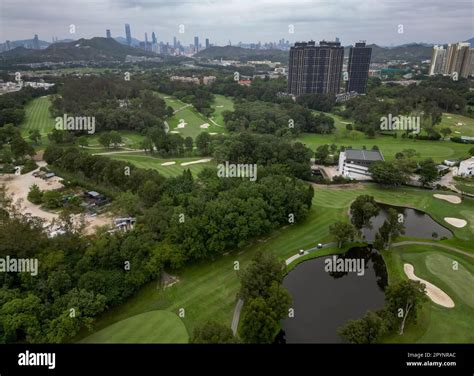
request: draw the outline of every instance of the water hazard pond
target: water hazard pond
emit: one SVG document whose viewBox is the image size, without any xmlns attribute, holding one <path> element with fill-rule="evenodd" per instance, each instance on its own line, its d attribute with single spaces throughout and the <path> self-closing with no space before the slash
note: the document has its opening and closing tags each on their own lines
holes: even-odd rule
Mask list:
<svg viewBox="0 0 474 376">
<path fill-rule="evenodd" d="M 366 248 L 353 248 L 344 254 L 336 256 L 343 259 L 347 258 L 364 260 L 365 265 L 364 274 L 359 276 L 356 272 L 326 272 L 325 267 L 325 260 L 334 256 L 327 256 L 306 261 L 300 264 L 285 277 L 283 284 L 288 290 L 293 298 L 294 317 L 283 321 L 279 340 L 288 343 L 333 343 L 342 342 L 337 333 L 337 329 L 351 319 L 357 319 L 364 315 L 367 310 L 376 310 L 384 306 L 384 294 L 383 290 L 387 283 L 387 275 L 384 261 L 377 251 Z"/>
<path fill-rule="evenodd" d="M 293 299 L 294 317 L 285 319 L 282 323 L 282 330 L 275 342 L 298 343 L 338 343 L 343 341 L 337 334 L 337 329 L 345 324 L 350 320 L 360 318 L 369 310 L 373 311 L 382 308 L 384 304 L 384 289 L 387 283 L 387 274 L 385 264 L 378 251 L 368 248 L 353 248 L 344 254 L 336 257 L 343 259 L 364 260 L 365 269 L 363 275 L 359 275 L 355 272 L 329 272 L 325 270 L 326 260 L 334 256 L 326 256 L 306 261 L 298 265 L 285 277 L 283 284 L 289 291 Z M 404 216 L 405 236 L 430 239 L 452 238 L 451 231 L 439 224 L 428 215 L 415 209 L 399 207 L 393 207 Z M 379 204 L 381 211 L 371 222 L 373 229 L 363 229 L 364 238 L 368 241 L 373 241 L 376 233 L 387 217 L 387 211 L 391 206 Z"/>
</svg>

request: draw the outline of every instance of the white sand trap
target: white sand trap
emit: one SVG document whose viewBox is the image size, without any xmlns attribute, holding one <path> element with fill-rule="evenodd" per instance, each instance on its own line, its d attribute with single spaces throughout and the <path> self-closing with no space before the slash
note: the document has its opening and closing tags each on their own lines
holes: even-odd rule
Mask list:
<svg viewBox="0 0 474 376">
<path fill-rule="evenodd" d="M 182 122 L 178 123 L 176 128 L 178 128 L 182 129 L 186 127 L 187 123 L 183 122 L 181 123 Z"/>
<path fill-rule="evenodd" d="M 461 132 L 457 131 L 454 132 L 457 134 L 461 134 Z"/>
<path fill-rule="evenodd" d="M 450 119 L 453 117 L 449 116 L 446 118 Z"/>
<path fill-rule="evenodd" d="M 205 123 L 201 125 L 200 124 L 200 128 L 204 128 L 205 129 L 209 128 L 210 124 L 206 123 Z"/>
<path fill-rule="evenodd" d="M 435 303 L 444 307 L 449 308 L 453 308 L 455 305 L 452 299 L 442 290 L 429 282 L 419 278 L 414 274 L 414 266 L 405 262 L 404 267 L 404 271 L 407 276 L 410 280 L 418 281 L 425 285 L 426 289 L 426 295 Z"/>
<path fill-rule="evenodd" d="M 216 108 L 222 108 L 225 106 L 221 105 L 217 105 Z"/>
<path fill-rule="evenodd" d="M 169 161 L 171 162 L 167 162 L 160 164 L 163 166 L 167 166 L 176 164 L 176 162 L 174 161 Z"/>
<path fill-rule="evenodd" d="M 434 194 L 433 196 L 436 198 L 447 201 L 454 204 L 460 204 L 461 202 L 461 198 L 457 196 L 453 195 Z"/>
<path fill-rule="evenodd" d="M 206 158 L 208 159 L 202 159 L 194 161 L 187 162 L 183 163 L 181 163 L 181 166 L 185 166 L 195 164 L 202 163 L 206 163 L 211 161 L 212 159 L 210 158 Z"/>
<path fill-rule="evenodd" d="M 209 135 L 216 135 L 219 133 L 213 132 L 209 132 Z"/>
<path fill-rule="evenodd" d="M 176 134 L 181 132 L 178 131 L 171 131 L 168 133 L 175 133 Z"/>
<path fill-rule="evenodd" d="M 466 226 L 467 222 L 467 221 L 462 219 L 451 217 L 445 217 L 444 220 L 451 225 L 458 228 L 462 228 Z"/>
</svg>

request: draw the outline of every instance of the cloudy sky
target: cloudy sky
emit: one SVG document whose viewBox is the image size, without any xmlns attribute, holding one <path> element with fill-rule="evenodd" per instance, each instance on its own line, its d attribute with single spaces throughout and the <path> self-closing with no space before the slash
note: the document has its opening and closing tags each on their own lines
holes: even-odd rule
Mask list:
<svg viewBox="0 0 474 376">
<path fill-rule="evenodd" d="M 31 38 L 36 33 L 42 40 L 51 41 L 51 36 L 76 39 L 82 37 L 105 36 L 105 29 L 110 29 L 113 36 L 124 36 L 124 23 L 130 23 L 133 37 L 143 40 L 145 32 L 155 32 L 159 40 L 171 41 L 174 35 L 185 44 L 192 43 L 195 34 L 203 41 L 208 36 L 213 44 L 226 45 L 230 39 L 234 45 L 238 42 L 275 41 L 283 38 L 293 41 L 312 39 L 316 40 L 340 38 L 343 44 L 350 44 L 362 40 L 383 45 L 395 45 L 414 42 L 444 43 L 474 38 L 474 2 L 470 0 L 232 0 L 0 0 L 0 41 Z M 72 24 L 76 26 L 76 34 L 70 34 L 68 27 Z M 184 25 L 184 33 L 179 34 L 179 25 Z M 403 32 L 399 33 L 399 25 L 403 25 Z"/>
</svg>

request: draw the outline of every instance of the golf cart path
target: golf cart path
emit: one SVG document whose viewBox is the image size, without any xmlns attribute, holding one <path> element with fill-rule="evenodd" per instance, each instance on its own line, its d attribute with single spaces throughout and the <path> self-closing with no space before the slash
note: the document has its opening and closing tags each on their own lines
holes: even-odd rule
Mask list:
<svg viewBox="0 0 474 376">
<path fill-rule="evenodd" d="M 237 302 L 234 312 L 231 327 L 234 337 L 235 336 L 237 332 L 239 320 L 244 301 L 241 299 L 240 298 Z"/>
</svg>

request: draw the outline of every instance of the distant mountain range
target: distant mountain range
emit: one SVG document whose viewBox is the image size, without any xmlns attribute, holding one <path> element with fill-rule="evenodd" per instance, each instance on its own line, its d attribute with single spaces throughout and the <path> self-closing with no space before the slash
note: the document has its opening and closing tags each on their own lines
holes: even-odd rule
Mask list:
<svg viewBox="0 0 474 376">
<path fill-rule="evenodd" d="M 195 55 L 196 57 L 210 59 L 240 60 L 244 61 L 253 60 L 266 60 L 279 61 L 285 63 L 287 62 L 289 53 L 288 51 L 274 50 L 259 50 L 249 49 L 232 46 L 219 47 L 215 46 L 204 50 Z M 423 61 L 431 58 L 433 44 L 421 43 L 412 43 L 403 45 L 391 47 L 384 47 L 373 44 L 368 46 L 372 47 L 372 62 L 380 63 L 392 60 Z M 465 42 L 470 42 L 474 47 L 474 37 Z M 345 47 L 345 53 L 347 57 L 350 46 Z"/>
<path fill-rule="evenodd" d="M 143 56 L 156 56 L 155 54 L 133 47 L 138 45 L 140 41 L 132 38 L 132 46 L 127 46 L 125 38 L 119 37 L 110 39 L 102 37 L 95 37 L 91 39 L 80 39 L 76 41 L 59 42 L 52 44 L 39 40 L 40 46 L 47 48 L 36 50 L 23 47 L 34 41 L 32 40 L 14 41 L 9 44 L 19 46 L 0 54 L 0 61 L 19 63 L 55 62 L 81 60 L 88 61 L 96 61 L 125 60 L 126 55 Z M 289 52 L 276 49 L 249 49 L 233 46 L 226 46 L 222 47 L 214 46 L 199 52 L 195 56 L 199 58 L 249 61 L 250 60 L 269 60 L 287 63 Z M 383 47 L 372 44 L 372 62 L 385 62 L 391 60 L 397 60 L 418 61 L 430 59 L 432 52 L 432 45 L 423 43 L 414 43 L 393 47 Z M 474 45 L 474 37 L 467 41 Z M 350 47 L 345 47 L 346 55 Z"/>
<path fill-rule="evenodd" d="M 101 37 L 97 37 L 90 39 L 80 39 L 76 41 L 50 44 L 47 48 L 39 50 L 28 49 L 23 47 L 18 47 L 0 54 L 0 60 L 11 61 L 17 63 L 59 62 L 66 61 L 108 61 L 115 60 L 124 61 L 126 55 L 141 56 L 156 56 L 155 54 L 139 49 L 121 44 L 115 40 Z"/>
</svg>

